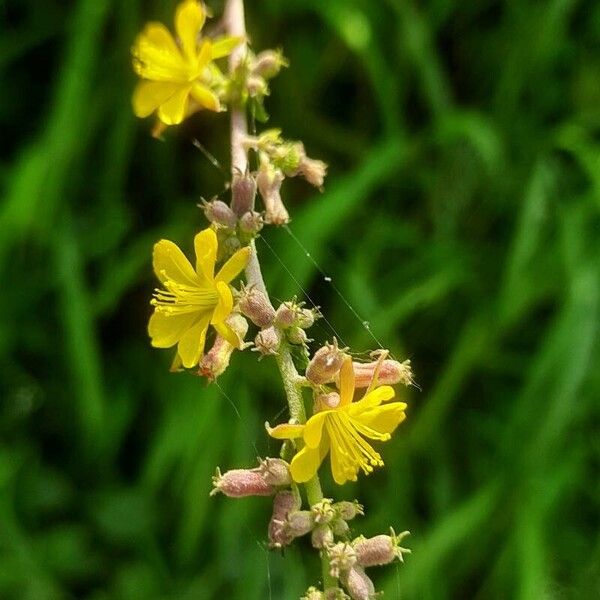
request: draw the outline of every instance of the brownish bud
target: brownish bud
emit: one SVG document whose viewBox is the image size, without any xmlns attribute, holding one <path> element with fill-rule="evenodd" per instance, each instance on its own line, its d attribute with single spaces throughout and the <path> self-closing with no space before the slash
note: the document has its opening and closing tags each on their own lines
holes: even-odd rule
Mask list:
<svg viewBox="0 0 600 600">
<path fill-rule="evenodd" d="M 249 174 L 236 174 L 233 178 L 231 190 L 232 190 L 232 195 L 231 208 L 238 217 L 242 217 L 246 213 L 253 210 L 254 206 L 257 187 L 255 179 Z"/>
<path fill-rule="evenodd" d="M 340 580 L 350 595 L 353 600 L 372 600 L 375 596 L 375 589 L 373 583 L 360 566 L 356 565 L 348 571 L 341 574 Z"/>
<path fill-rule="evenodd" d="M 271 326 L 260 331 L 255 338 L 255 347 L 253 350 L 260 352 L 263 356 L 276 355 L 281 344 L 281 335 L 278 330 Z"/>
<path fill-rule="evenodd" d="M 308 183 L 315 187 L 320 189 L 322 188 L 327 171 L 327 164 L 320 160 L 315 160 L 304 156 L 300 162 L 299 173 Z"/>
<path fill-rule="evenodd" d="M 285 460 L 278 458 L 267 458 L 260 461 L 259 472 L 267 483 L 268 484 L 276 487 L 289 485 L 292 481 L 290 472 L 289 465 Z"/>
<path fill-rule="evenodd" d="M 297 326 L 306 329 L 311 328 L 315 321 L 320 315 L 317 309 L 311 309 L 299 308 L 297 315 Z"/>
<path fill-rule="evenodd" d="M 345 358 L 344 352 L 339 348 L 335 339 L 333 344 L 328 344 L 318 350 L 313 356 L 306 370 L 306 378 L 313 383 L 320 385 L 332 382 L 340 370 Z"/>
<path fill-rule="evenodd" d="M 261 52 L 256 57 L 252 69 L 252 73 L 268 79 L 275 77 L 279 72 L 282 67 L 287 67 L 288 63 L 279 50 L 266 50 Z"/>
<path fill-rule="evenodd" d="M 258 212 L 252 211 L 248 211 L 240 218 L 239 223 L 240 230 L 244 233 L 248 234 L 255 235 L 263 228 L 264 222 L 262 216 Z"/>
<path fill-rule="evenodd" d="M 376 372 L 377 372 L 377 383 L 381 385 L 394 385 L 400 383 L 408 386 L 414 383 L 413 375 L 409 359 L 401 363 L 392 359 L 387 359 L 382 361 L 376 361 L 365 363 L 353 362 L 353 368 L 355 376 L 355 388 L 365 388 L 370 385 Z"/>
<path fill-rule="evenodd" d="M 296 322 L 297 312 L 297 308 L 293 302 L 283 302 L 276 311 L 275 318 L 275 322 L 278 327 L 285 329 L 291 326 Z"/>
<path fill-rule="evenodd" d="M 299 510 L 288 513 L 286 527 L 290 533 L 294 538 L 304 536 L 312 530 L 314 526 L 314 518 L 312 512 L 308 510 Z"/>
<path fill-rule="evenodd" d="M 296 326 L 291 326 L 287 331 L 287 338 L 290 343 L 296 345 L 301 345 L 305 344 L 310 341 L 305 331 L 301 328 Z"/>
<path fill-rule="evenodd" d="M 216 199 L 209 202 L 203 201 L 202 208 L 207 219 L 210 222 L 230 229 L 234 229 L 238 219 L 233 211 L 225 202 Z"/>
<path fill-rule="evenodd" d="M 199 369 L 198 374 L 205 377 L 212 382 L 224 372 L 229 364 L 232 353 L 236 348 L 218 334 L 211 349 L 204 355 L 199 364 Z M 233 330 L 237 335 L 239 340 L 238 349 L 242 346 L 243 341 L 248 329 L 248 324 L 245 318 L 237 313 L 233 313 L 227 318 L 226 322 Z"/>
<path fill-rule="evenodd" d="M 356 563 L 356 554 L 353 548 L 349 543 L 340 542 L 327 548 L 327 554 L 330 566 L 330 575 L 335 578 L 339 578 L 341 573 L 349 571 Z"/>
<path fill-rule="evenodd" d="M 289 215 L 281 199 L 280 191 L 284 176 L 281 170 L 274 168 L 272 164 L 268 161 L 262 161 L 257 177 L 257 183 L 265 208 L 265 222 L 277 225 L 282 225 L 289 222 Z"/>
<path fill-rule="evenodd" d="M 325 548 L 334 543 L 334 538 L 333 533 L 331 529 L 328 525 L 319 525 L 313 529 L 311 536 L 311 543 L 314 548 L 321 549 Z"/>
<path fill-rule="evenodd" d="M 268 535 L 270 546 L 274 548 L 280 548 L 289 544 L 293 541 L 293 537 L 286 527 L 286 522 L 288 514 L 293 511 L 299 510 L 300 504 L 298 497 L 292 491 L 283 491 L 276 494 L 274 499 L 272 516 L 268 528 Z"/>
<path fill-rule="evenodd" d="M 238 309 L 257 326 L 262 328 L 269 327 L 273 322 L 275 315 L 275 311 L 269 300 L 265 294 L 256 288 L 247 288 L 243 287 L 238 302 Z"/>
<path fill-rule="evenodd" d="M 360 537 L 352 542 L 357 558 L 357 562 L 364 567 L 369 567 L 383 565 L 391 563 L 396 557 L 403 563 L 403 553 L 410 553 L 410 549 L 402 548 L 400 544 L 403 538 L 410 534 L 407 530 L 396 536 L 392 528 L 391 535 L 380 535 L 369 538 Z"/>
<path fill-rule="evenodd" d="M 355 500 L 354 502 L 346 501 L 341 501 L 334 504 L 334 508 L 339 516 L 343 519 L 347 521 L 354 519 L 357 516 L 364 516 L 364 507 L 359 503 Z"/>
<path fill-rule="evenodd" d="M 275 490 L 272 486 L 268 485 L 257 470 L 241 469 L 230 470 L 222 474 L 218 468 L 213 479 L 213 489 L 210 494 L 211 496 L 220 492 L 229 497 L 238 498 L 252 496 L 269 496 L 274 494 Z"/>
</svg>

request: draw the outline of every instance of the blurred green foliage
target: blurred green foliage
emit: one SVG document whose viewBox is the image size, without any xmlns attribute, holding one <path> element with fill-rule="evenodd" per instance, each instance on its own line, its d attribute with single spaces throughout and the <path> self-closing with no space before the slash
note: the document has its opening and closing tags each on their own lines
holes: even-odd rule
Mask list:
<svg viewBox="0 0 600 600">
<path fill-rule="evenodd" d="M 369 536 L 388 528 L 411 529 L 413 554 L 404 565 L 372 572 L 388 597 L 420 600 L 452 598 L 584 599 L 600 597 L 599 488 L 600 437 L 598 329 L 600 278 L 600 4 L 582 0 L 477 0 L 456 3 L 445 0 L 247 0 L 248 23 L 255 48 L 283 46 L 292 66 L 275 81 L 268 105 L 273 125 L 305 143 L 310 154 L 331 163 L 331 175 L 321 196 L 299 181 L 285 184 L 293 230 L 375 334 L 398 357 L 411 357 L 422 391 L 401 391 L 410 404 L 409 418 L 385 450 L 386 470 L 328 494 L 364 501 L 368 514 L 356 528 Z M 0 192 L 0 315 L 0 599 L 295 599 L 319 576 L 317 566 L 296 548 L 282 556 L 265 551 L 266 499 L 237 501 L 208 497 L 213 470 L 253 463 L 255 455 L 277 451 L 264 434 L 262 422 L 282 419 L 284 400 L 272 363 L 238 355 L 217 388 L 190 376 L 168 374 L 169 353 L 150 349 L 145 330 L 153 281 L 150 259 L 152 242 L 165 236 L 190 249 L 192 233 L 204 225 L 196 202 L 223 191 L 225 176 L 191 145 L 196 136 L 228 169 L 227 118 L 202 113 L 158 142 L 149 137 L 150 123 L 133 119 L 129 47 L 145 20 L 171 21 L 174 1 L 0 0 Z M 277 257 L 323 309 L 343 340 L 362 352 L 377 346 L 368 332 L 284 230 L 267 230 L 258 246 L 273 295 L 280 299 L 302 294 Z M 331 329 L 321 321 L 311 332 L 318 343 L 331 338 Z"/>
</svg>

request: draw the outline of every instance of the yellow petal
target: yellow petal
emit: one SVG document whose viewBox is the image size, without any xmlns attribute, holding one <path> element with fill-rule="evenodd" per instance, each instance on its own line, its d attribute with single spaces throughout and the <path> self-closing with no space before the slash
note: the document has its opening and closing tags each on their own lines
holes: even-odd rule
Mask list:
<svg viewBox="0 0 600 600">
<path fill-rule="evenodd" d="M 148 116 L 154 112 L 160 105 L 164 103 L 174 94 L 178 87 L 177 85 L 169 82 L 143 81 L 136 86 L 133 96 L 132 101 L 134 113 L 137 117 L 143 118 Z"/>
<path fill-rule="evenodd" d="M 170 241 L 162 239 L 154 245 L 153 256 L 153 265 L 154 271 L 159 280 L 164 283 L 169 279 L 182 284 L 197 286 L 199 283 L 198 277 L 190 263 L 177 245 Z"/>
<path fill-rule="evenodd" d="M 212 111 L 219 112 L 221 109 L 221 105 L 218 97 L 207 87 L 199 83 L 195 83 L 191 90 L 191 96 L 201 107 Z"/>
<path fill-rule="evenodd" d="M 351 357 L 346 357 L 340 371 L 340 382 L 339 386 L 340 392 L 340 402 L 338 406 L 342 407 L 352 402 L 355 388 L 355 377 Z"/>
<path fill-rule="evenodd" d="M 150 22 L 145 27 L 143 31 L 138 38 L 134 47 L 134 51 L 139 50 L 138 46 L 140 41 L 144 42 L 141 46 L 146 45 L 153 48 L 164 59 L 181 57 L 179 49 L 173 37 L 165 25 L 159 22 Z"/>
<path fill-rule="evenodd" d="M 363 413 L 359 416 L 355 417 L 357 421 L 381 434 L 391 434 L 397 427 L 401 423 L 405 420 L 406 416 L 404 411 L 406 407 L 406 403 L 392 403 L 380 406 Z"/>
<path fill-rule="evenodd" d="M 198 316 L 198 313 L 178 314 L 168 315 L 164 313 L 155 311 L 151 316 L 148 325 L 148 332 L 151 339 L 152 346 L 160 348 L 168 348 L 174 346 L 181 338 L 186 331 L 191 327 Z"/>
<path fill-rule="evenodd" d="M 321 462 L 320 457 L 319 449 L 311 449 L 305 446 L 294 457 L 290 465 L 290 470 L 293 480 L 298 483 L 303 483 L 312 479 L 317 472 Z"/>
<path fill-rule="evenodd" d="M 181 123 L 186 115 L 189 101 L 189 97 L 191 88 L 191 84 L 182 84 L 177 86 L 177 88 L 169 99 L 159 107 L 158 114 L 161 121 L 167 125 L 173 125 Z"/>
<path fill-rule="evenodd" d="M 244 41 L 244 37 L 225 36 L 214 39 L 212 46 L 212 59 L 215 60 L 229 55 L 235 47 L 237 47 L 240 43 Z"/>
<path fill-rule="evenodd" d="M 204 276 L 207 281 L 213 281 L 214 277 L 214 269 L 218 247 L 218 242 L 216 234 L 211 228 L 207 228 L 196 235 L 194 239 L 194 243 L 196 258 L 196 271 L 200 276 Z"/>
<path fill-rule="evenodd" d="M 224 322 L 212 324 L 219 335 L 232 345 L 234 347 L 240 349 L 242 341 L 236 332 Z"/>
<path fill-rule="evenodd" d="M 347 471 L 348 467 L 341 450 L 335 443 L 331 443 L 330 454 L 331 471 L 334 481 L 339 485 L 345 484 L 349 479 Z M 354 476 L 356 476 L 355 472 Z"/>
<path fill-rule="evenodd" d="M 273 428 L 270 428 L 267 423 L 267 431 L 270 436 L 276 439 L 284 440 L 289 439 L 295 439 L 301 437 L 303 433 L 305 425 L 295 424 L 286 423 L 284 424 L 280 424 Z"/>
<path fill-rule="evenodd" d="M 177 6 L 175 17 L 175 27 L 185 53 L 188 59 L 195 58 L 197 43 L 197 37 L 204 24 L 206 16 L 204 9 L 196 0 L 185 0 Z"/>
<path fill-rule="evenodd" d="M 191 368 L 197 364 L 204 351 L 205 339 L 210 318 L 210 315 L 202 315 L 194 325 L 187 330 L 181 338 L 178 345 L 178 353 L 185 368 Z"/>
<path fill-rule="evenodd" d="M 169 31 L 160 23 L 149 23 L 137 38 L 132 49 L 134 60 L 134 70 L 142 77 L 156 81 L 169 81 L 185 79 L 187 68 L 182 56 Z"/>
<path fill-rule="evenodd" d="M 378 406 L 383 402 L 391 399 L 395 396 L 395 392 L 393 388 L 389 386 L 380 386 L 371 392 L 367 393 L 361 400 L 348 407 L 348 413 L 351 415 L 356 415 L 366 410 L 368 410 Z"/>
<path fill-rule="evenodd" d="M 309 419 L 305 426 L 303 437 L 306 444 L 309 448 L 317 448 L 321 442 L 323 427 L 328 414 L 332 411 L 324 411 L 316 414 Z"/>
<path fill-rule="evenodd" d="M 250 247 L 244 247 L 233 254 L 229 260 L 224 264 L 215 277 L 215 281 L 222 281 L 226 283 L 230 282 L 247 266 L 251 251 Z"/>
<path fill-rule="evenodd" d="M 229 285 L 223 282 L 218 282 L 216 286 L 219 299 L 217 305 L 214 310 L 211 322 L 213 324 L 221 323 L 230 315 L 233 308 L 233 296 Z"/>
<path fill-rule="evenodd" d="M 197 58 L 198 70 L 200 71 L 209 64 L 212 58 L 212 50 L 213 48 L 211 40 L 203 40 L 202 44 L 198 53 Z"/>
</svg>

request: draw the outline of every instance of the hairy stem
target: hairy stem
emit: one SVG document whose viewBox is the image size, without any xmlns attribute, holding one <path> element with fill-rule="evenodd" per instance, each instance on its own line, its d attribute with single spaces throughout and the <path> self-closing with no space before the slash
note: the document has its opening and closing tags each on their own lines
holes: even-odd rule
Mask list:
<svg viewBox="0 0 600 600">
<path fill-rule="evenodd" d="M 289 407 L 290 417 L 299 423 L 306 423 L 306 414 L 301 388 L 299 384 L 299 374 L 294 364 L 290 350 L 286 344 L 282 344 L 276 359 Z M 246 112 L 244 106 L 236 106 L 231 108 L 231 158 L 232 176 L 237 172 L 245 173 L 248 166 L 248 156 L 243 143 L 248 130 Z M 224 19 L 225 27 L 230 35 L 246 38 L 244 7 L 244 0 L 227 0 L 225 8 Z M 263 292 L 267 298 L 269 297 L 264 281 L 254 241 L 251 245 L 251 256 L 246 269 L 246 277 L 248 285 L 253 286 Z M 307 497 L 310 506 L 324 499 L 318 474 L 305 485 Z M 326 555 L 322 552 L 321 557 L 323 576 L 323 584 L 325 589 L 337 586 L 336 581 L 329 575 L 329 562 Z M 230 56 L 229 62 L 230 70 L 234 71 L 244 58 L 246 50 L 246 42 L 238 46 Z"/>
</svg>

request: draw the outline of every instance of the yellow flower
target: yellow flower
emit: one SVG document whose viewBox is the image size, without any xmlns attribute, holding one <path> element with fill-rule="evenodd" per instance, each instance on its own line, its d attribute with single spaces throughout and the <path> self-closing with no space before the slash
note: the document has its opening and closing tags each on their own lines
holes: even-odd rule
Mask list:
<svg viewBox="0 0 600 600">
<path fill-rule="evenodd" d="M 134 70 L 144 80 L 138 84 L 133 96 L 133 106 L 136 116 L 145 118 L 157 110 L 160 121 L 167 125 L 177 124 L 200 108 L 216 111 L 221 110 L 217 89 L 225 81 L 222 73 L 212 61 L 228 55 L 241 42 L 241 38 L 231 37 L 222 37 L 214 40 L 200 39 L 199 34 L 205 22 L 206 14 L 204 7 L 195 0 L 183 0 L 176 9 L 175 24 L 179 45 L 163 23 L 154 22 L 148 23 L 143 31 L 137 38 L 132 49 Z"/>
<path fill-rule="evenodd" d="M 209 228 L 198 233 L 194 240 L 196 259 L 195 270 L 177 245 L 167 240 L 162 240 L 155 244 L 153 255 L 154 270 L 164 289 L 157 289 L 151 302 L 155 309 L 149 321 L 148 330 L 153 347 L 168 348 L 177 345 L 176 361 L 188 368 L 197 365 L 204 352 L 205 340 L 208 327 L 212 325 L 222 337 L 236 347 L 241 346 L 237 334 L 224 322 L 233 310 L 233 296 L 229 284 L 245 267 L 249 257 L 250 250 L 247 246 L 236 252 L 222 267 L 215 276 L 214 271 L 218 247 L 216 232 Z"/>
<path fill-rule="evenodd" d="M 370 474 L 375 466 L 384 466 L 381 457 L 366 439 L 385 441 L 391 439 L 391 434 L 405 418 L 406 403 L 398 402 L 382 404 L 395 396 L 394 390 L 389 386 L 381 386 L 367 392 L 360 401 L 353 402 L 355 386 L 352 360 L 348 357 L 344 362 L 340 372 L 340 402 L 333 408 L 327 407 L 313 415 L 304 425 L 296 424 L 283 424 L 268 430 L 271 436 L 278 439 L 288 439 L 303 438 L 304 445 L 291 461 L 291 473 L 294 480 L 299 483 L 308 481 L 316 474 L 326 455 L 330 452 L 332 474 L 335 482 L 341 485 L 349 480 L 356 481 L 358 472 L 362 469 L 365 474 Z"/>
</svg>

